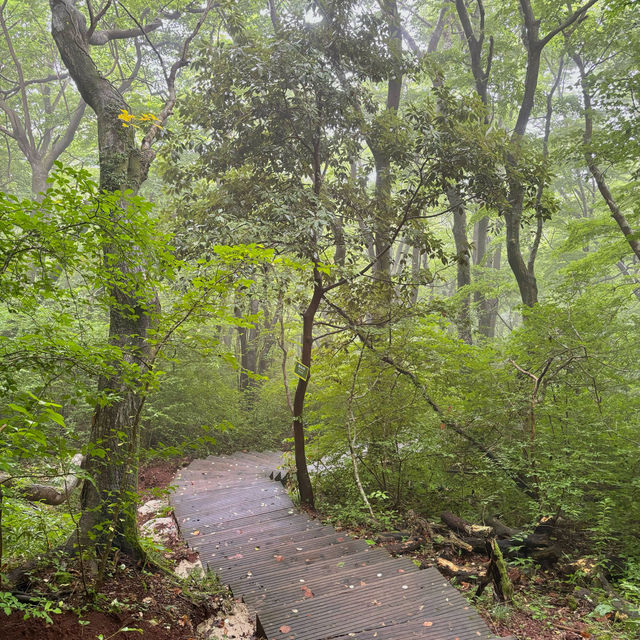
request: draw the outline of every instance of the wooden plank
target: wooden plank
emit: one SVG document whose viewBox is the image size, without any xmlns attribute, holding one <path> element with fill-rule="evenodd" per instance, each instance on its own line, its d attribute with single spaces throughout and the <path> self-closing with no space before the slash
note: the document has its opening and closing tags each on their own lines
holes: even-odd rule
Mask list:
<svg viewBox="0 0 640 640">
<path fill-rule="evenodd" d="M 480 617 L 464 598 L 434 569 L 420 570 L 406 558 L 393 558 L 385 551 L 323 525 L 297 512 L 285 490 L 267 477 L 277 478 L 287 471 L 277 469 L 281 464 L 281 453 L 242 453 L 196 461 L 179 473 L 174 483 L 175 491 L 170 498 L 183 536 L 192 547 L 199 550 L 201 558 L 256 613 L 260 628 L 269 640 L 348 640 L 410 640 L 416 638 L 431 640 L 490 640 L 494 638 Z"/>
</svg>

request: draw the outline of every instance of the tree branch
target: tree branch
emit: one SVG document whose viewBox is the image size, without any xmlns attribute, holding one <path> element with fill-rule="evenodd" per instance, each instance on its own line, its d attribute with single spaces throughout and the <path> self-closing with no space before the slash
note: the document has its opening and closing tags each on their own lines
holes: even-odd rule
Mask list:
<svg viewBox="0 0 640 640">
<path fill-rule="evenodd" d="M 387 354 L 378 353 L 369 336 L 363 333 L 345 311 L 325 298 L 328 305 L 345 320 L 351 329 L 358 337 L 364 346 L 377 356 L 381 361 L 391 366 L 400 374 L 408 378 L 426 402 L 439 417 L 443 424 L 469 442 L 486 458 L 509 477 L 527 495 L 533 499 L 537 499 L 536 492 L 521 474 L 506 467 L 502 461 L 487 447 L 470 434 L 459 424 L 448 417 L 446 413 L 430 395 L 426 387 L 413 372 L 404 366 L 397 363 L 394 358 Z"/>
<path fill-rule="evenodd" d="M 584 6 L 577 10 L 566 20 L 560 25 L 547 34 L 544 38 L 539 41 L 542 48 L 554 37 L 559 33 L 565 30 L 585 14 L 598 0 L 589 0 Z"/>
<path fill-rule="evenodd" d="M 102 46 L 113 40 L 117 40 L 128 39 L 148 34 L 162 26 L 162 21 L 157 19 L 141 27 L 128 29 L 117 29 L 105 31 L 99 31 L 92 34 L 89 38 L 89 45 Z"/>
</svg>

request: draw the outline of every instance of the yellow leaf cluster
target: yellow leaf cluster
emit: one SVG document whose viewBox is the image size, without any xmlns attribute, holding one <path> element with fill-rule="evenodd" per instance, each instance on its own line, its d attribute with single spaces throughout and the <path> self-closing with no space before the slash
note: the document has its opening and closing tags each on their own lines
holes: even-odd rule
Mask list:
<svg viewBox="0 0 640 640">
<path fill-rule="evenodd" d="M 126 110 L 122 109 L 118 117 L 122 122 L 122 127 L 127 127 L 131 126 L 138 129 L 138 123 L 142 123 L 151 122 L 154 127 L 162 128 L 157 117 L 153 114 L 149 113 L 144 113 L 140 115 L 131 114 Z"/>
</svg>

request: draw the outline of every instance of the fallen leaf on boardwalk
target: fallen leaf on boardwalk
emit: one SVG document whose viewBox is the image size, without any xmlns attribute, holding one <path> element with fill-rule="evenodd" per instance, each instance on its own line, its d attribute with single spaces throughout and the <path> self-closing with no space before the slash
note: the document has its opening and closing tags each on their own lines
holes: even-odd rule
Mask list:
<svg viewBox="0 0 640 640">
<path fill-rule="evenodd" d="M 279 630 L 283 633 L 287 633 L 291 631 L 291 627 L 287 625 L 282 625 Z"/>
<path fill-rule="evenodd" d="M 381 602 L 378 602 L 380 601 L 374 599 L 372 602 L 373 605 L 377 606 L 381 606 Z"/>
<path fill-rule="evenodd" d="M 196 530 L 192 532 L 192 535 L 196 536 L 200 534 L 200 531 L 198 530 Z"/>
<path fill-rule="evenodd" d="M 433 622 L 429 621 L 425 621 L 422 626 L 429 627 L 433 625 Z"/>
<path fill-rule="evenodd" d="M 361 580 L 360 582 L 360 586 L 366 586 L 366 582 Z"/>
<path fill-rule="evenodd" d="M 234 555 L 229 557 L 228 559 L 232 560 L 239 559 L 243 558 L 243 555 L 240 553 L 238 553 Z"/>
<path fill-rule="evenodd" d="M 304 584 L 301 588 L 301 589 L 303 592 L 305 598 L 312 598 L 314 595 L 312 591 L 305 585 Z"/>
<path fill-rule="evenodd" d="M 283 560 L 283 556 L 281 555 L 275 555 L 274 557 L 277 562 L 281 562 Z"/>
</svg>

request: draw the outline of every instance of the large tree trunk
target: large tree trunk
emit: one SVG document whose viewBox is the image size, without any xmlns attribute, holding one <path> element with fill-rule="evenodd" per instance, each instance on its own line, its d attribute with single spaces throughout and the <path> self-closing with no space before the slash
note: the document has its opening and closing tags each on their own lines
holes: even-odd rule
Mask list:
<svg viewBox="0 0 640 640">
<path fill-rule="evenodd" d="M 518 285 L 522 303 L 530 308 L 538 302 L 538 290 L 536 278 L 528 268 L 522 254 L 520 236 L 524 192 L 524 188 L 518 177 L 510 181 L 510 201 L 511 207 L 503 212 L 505 223 L 507 246 L 507 259 Z M 511 169 L 515 171 L 515 162 Z"/>
<path fill-rule="evenodd" d="M 123 380 L 122 363 L 114 362 L 114 373 L 100 377 L 98 388 L 100 393 L 110 397 L 109 403 L 96 406 L 89 439 L 94 448 L 104 452 L 104 458 L 90 452 L 85 465 L 94 481 L 84 481 L 81 497 L 80 539 L 83 544 L 112 544 L 134 557 L 141 556 L 137 533 L 135 494 L 137 484 L 138 423 L 144 397 Z M 64 62 L 85 101 L 97 115 L 101 189 L 108 191 L 137 191 L 145 179 L 152 156 L 150 152 L 144 153 L 136 146 L 133 127 L 124 128 L 118 116 L 129 107 L 116 88 L 101 75 L 89 53 L 89 38 L 84 17 L 75 7 L 73 0 L 50 0 L 52 15 L 52 34 Z M 107 243 L 105 247 L 105 268 L 115 276 L 111 291 L 113 301 L 109 316 L 109 339 L 111 344 L 120 348 L 126 365 L 137 365 L 143 373 L 150 355 L 147 334 L 157 303 L 154 295 L 144 290 L 133 291 L 123 285 L 136 273 L 144 270 L 135 258 L 119 257 L 114 265 L 109 256 L 120 253 Z M 122 210 L 114 212 L 114 216 L 126 220 L 126 204 L 123 199 Z"/>
</svg>

